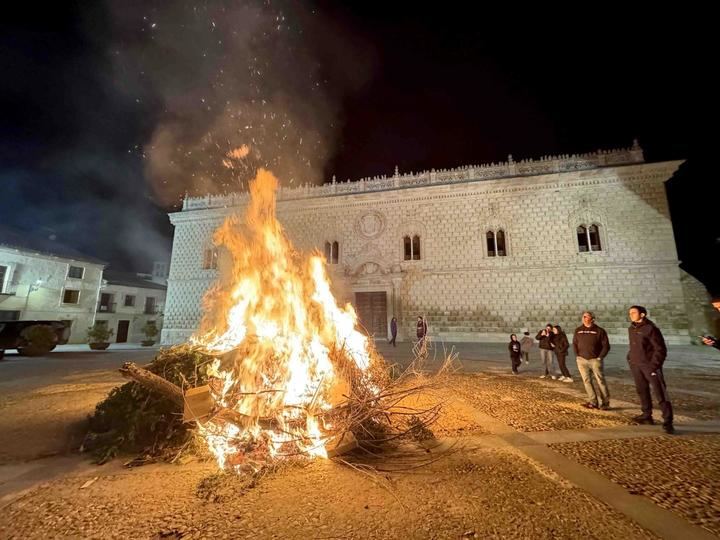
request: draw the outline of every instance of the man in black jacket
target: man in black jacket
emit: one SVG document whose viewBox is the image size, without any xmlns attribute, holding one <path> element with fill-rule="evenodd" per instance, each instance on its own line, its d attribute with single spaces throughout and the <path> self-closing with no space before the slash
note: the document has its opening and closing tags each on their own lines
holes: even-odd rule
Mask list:
<svg viewBox="0 0 720 540">
<path fill-rule="evenodd" d="M 582 325 L 575 329 L 573 340 L 573 346 L 579 371 L 588 397 L 588 402 L 584 406 L 592 409 L 599 408 L 605 410 L 609 409 L 609 402 L 610 396 L 604 374 L 604 359 L 610 349 L 609 339 L 605 330 L 595 324 L 595 318 L 593 312 L 587 311 L 582 314 Z M 593 385 L 592 374 L 597 390 Z"/>
<path fill-rule="evenodd" d="M 663 427 L 667 434 L 674 434 L 673 419 L 673 411 L 667 392 L 662 367 L 667 355 L 667 348 L 662 334 L 655 324 L 647 318 L 647 310 L 644 306 L 632 305 L 628 312 L 631 324 L 628 330 L 629 338 L 629 350 L 627 358 L 635 383 L 636 389 L 641 401 L 642 414 L 633 419 L 637 422 L 643 424 L 653 424 L 652 412 L 651 387 L 657 398 L 663 417 Z"/>
<path fill-rule="evenodd" d="M 702 340 L 705 345 L 713 347 L 720 350 L 720 340 L 714 337 L 710 336 L 703 336 Z M 713 307 L 720 312 L 720 297 L 717 296 L 712 298 L 711 302 Z"/>
</svg>

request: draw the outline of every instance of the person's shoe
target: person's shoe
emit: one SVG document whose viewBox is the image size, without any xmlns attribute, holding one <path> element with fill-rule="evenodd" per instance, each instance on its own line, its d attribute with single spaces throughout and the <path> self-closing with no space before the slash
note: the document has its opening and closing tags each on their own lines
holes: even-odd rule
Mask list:
<svg viewBox="0 0 720 540">
<path fill-rule="evenodd" d="M 648 417 L 643 415 L 639 415 L 632 418 L 633 421 L 638 424 L 650 425 L 654 425 L 654 421 L 652 417 Z"/>
<path fill-rule="evenodd" d="M 574 382 L 572 378 L 573 377 L 565 377 L 563 382 L 569 383 L 573 383 Z"/>
<path fill-rule="evenodd" d="M 555 380 L 558 378 L 554 375 L 552 375 L 549 377 L 553 380 Z"/>
<path fill-rule="evenodd" d="M 609 402 L 608 404 L 602 404 L 599 408 L 602 410 L 609 410 L 610 408 Z"/>
<path fill-rule="evenodd" d="M 541 375 L 539 378 L 543 379 L 546 378 L 546 375 Z"/>
<path fill-rule="evenodd" d="M 663 426 L 663 430 L 668 434 L 674 434 L 676 433 L 674 428 L 672 424 L 664 424 Z"/>
<path fill-rule="evenodd" d="M 589 409 L 597 409 L 598 407 L 597 405 L 593 403 L 587 402 L 588 403 L 584 403 L 582 406 Z"/>
</svg>

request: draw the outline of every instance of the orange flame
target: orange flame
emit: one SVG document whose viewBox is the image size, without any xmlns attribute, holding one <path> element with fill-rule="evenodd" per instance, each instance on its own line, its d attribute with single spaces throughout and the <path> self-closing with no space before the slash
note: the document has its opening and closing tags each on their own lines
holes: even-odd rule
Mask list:
<svg viewBox="0 0 720 540">
<path fill-rule="evenodd" d="M 246 426 L 212 420 L 199 427 L 221 468 L 241 462 L 248 449 L 266 445 L 269 457 L 297 454 L 308 456 L 327 456 L 325 447 L 328 437 L 324 432 L 321 414 L 335 405 L 348 384 L 335 372 L 330 356 L 331 349 L 343 347 L 358 369 L 365 372 L 370 364 L 367 337 L 355 329 L 357 318 L 351 304 L 340 308 L 331 292 L 323 258 L 316 255 L 303 257 L 294 250 L 276 217 L 276 192 L 279 182 L 270 172 L 261 169 L 249 186 L 251 198 L 242 223 L 238 215 L 229 217 L 215 233 L 214 242 L 226 249 L 230 256 L 221 258 L 221 278 L 206 297 L 206 314 L 201 325 L 201 332 L 191 340 L 213 354 L 223 355 L 223 360 L 216 359 L 210 373 L 219 383 L 212 388 L 215 402 L 250 419 Z"/>
</svg>

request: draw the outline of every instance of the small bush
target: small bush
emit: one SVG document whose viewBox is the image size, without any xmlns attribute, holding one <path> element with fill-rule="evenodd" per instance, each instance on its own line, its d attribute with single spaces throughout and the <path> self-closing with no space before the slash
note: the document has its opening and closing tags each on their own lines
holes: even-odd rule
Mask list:
<svg viewBox="0 0 720 540">
<path fill-rule="evenodd" d="M 108 341 L 110 337 L 114 334 L 114 330 L 108 328 L 107 324 L 100 324 L 99 325 L 97 321 L 93 326 L 88 328 L 87 333 L 87 342 L 92 343 L 103 343 Z"/>
</svg>

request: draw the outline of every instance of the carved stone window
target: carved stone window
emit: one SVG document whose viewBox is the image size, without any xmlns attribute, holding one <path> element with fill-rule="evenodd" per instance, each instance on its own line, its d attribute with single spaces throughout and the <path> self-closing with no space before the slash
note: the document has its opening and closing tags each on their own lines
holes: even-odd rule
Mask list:
<svg viewBox="0 0 720 540">
<path fill-rule="evenodd" d="M 202 269 L 217 269 L 218 263 L 218 250 L 215 246 L 204 250 L 203 256 L 203 260 Z"/>
<path fill-rule="evenodd" d="M 600 225 L 594 223 L 590 225 L 581 224 L 577 228 L 577 232 L 578 252 L 593 252 L 602 251 L 602 247 L 600 229 Z"/>
<path fill-rule="evenodd" d="M 337 241 L 330 242 L 326 240 L 324 252 L 326 260 L 328 264 L 339 264 L 339 242 Z"/>
<path fill-rule="evenodd" d="M 507 256 L 506 239 L 505 233 L 503 229 L 498 229 L 497 231 L 489 230 L 486 233 L 487 257 L 503 256 Z"/>
<path fill-rule="evenodd" d="M 403 237 L 404 251 L 404 260 L 421 260 L 421 244 L 419 235 L 407 235 Z"/>
</svg>

